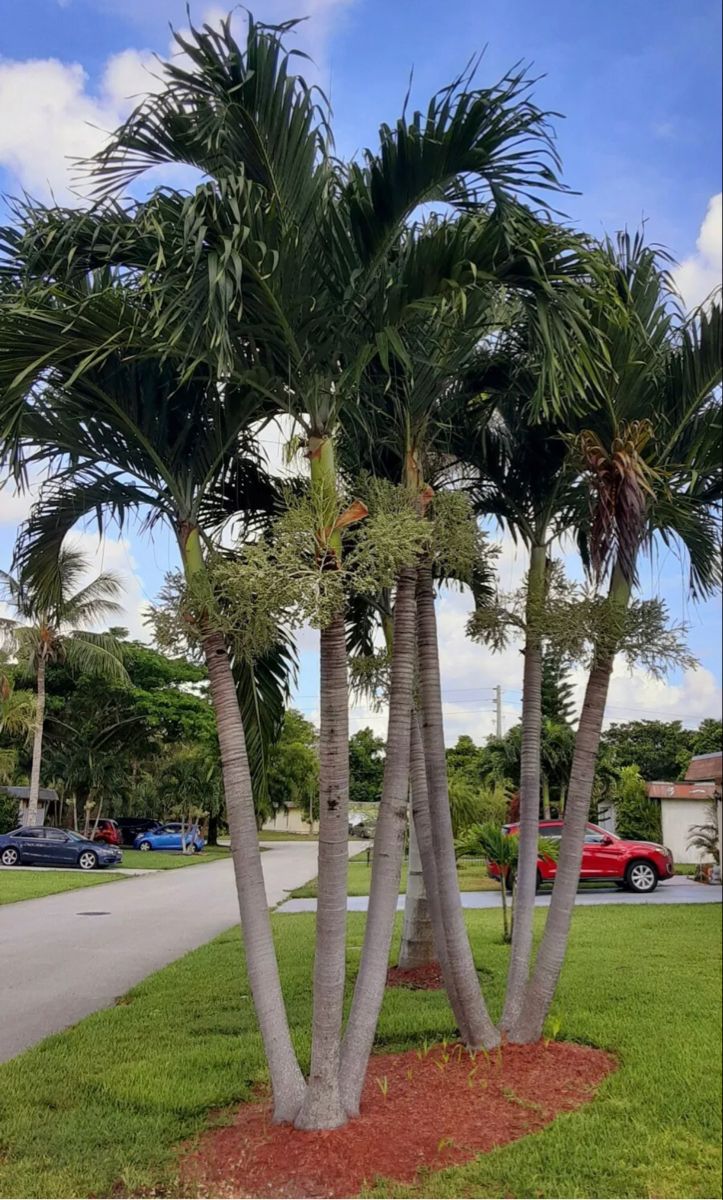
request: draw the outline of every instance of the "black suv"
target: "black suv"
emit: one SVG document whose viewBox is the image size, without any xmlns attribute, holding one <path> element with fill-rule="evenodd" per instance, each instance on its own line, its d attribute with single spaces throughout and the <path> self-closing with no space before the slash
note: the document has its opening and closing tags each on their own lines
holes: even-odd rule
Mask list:
<svg viewBox="0 0 723 1200">
<path fill-rule="evenodd" d="M 144 833 L 160 828 L 161 823 L 157 820 L 139 817 L 114 818 L 120 830 L 123 845 L 132 847 L 135 839 L 139 834 Z"/>
</svg>

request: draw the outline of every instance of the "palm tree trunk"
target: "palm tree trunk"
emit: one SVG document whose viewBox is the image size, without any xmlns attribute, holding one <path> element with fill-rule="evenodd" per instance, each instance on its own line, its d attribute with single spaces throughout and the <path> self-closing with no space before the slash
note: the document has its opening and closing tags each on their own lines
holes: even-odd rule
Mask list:
<svg viewBox="0 0 723 1200">
<path fill-rule="evenodd" d="M 37 695 L 36 700 L 35 726 L 33 742 L 31 773 L 27 816 L 26 820 L 29 826 L 35 826 L 39 824 L 39 797 L 42 756 L 46 694 L 45 682 L 46 664 L 45 655 L 42 647 L 38 659 L 36 678 Z"/>
<path fill-rule="evenodd" d="M 445 928 L 440 898 L 429 801 L 426 764 L 419 718 L 416 709 L 412 716 L 411 759 L 411 787 L 414 828 L 422 865 L 423 876 L 437 959 L 440 964 L 447 994 L 462 1040 L 469 1043 L 465 1014 L 460 1001 L 448 954 Z"/>
<path fill-rule="evenodd" d="M 545 820 L 551 820 L 550 790 L 549 779 L 545 775 L 542 780 L 542 794 L 543 816 Z"/>
<path fill-rule="evenodd" d="M 348 807 L 349 785 L 348 745 L 348 683 L 344 618 L 339 615 L 320 633 L 320 768 L 318 856 L 318 889 L 314 973 L 311 1069 L 308 1088 L 295 1123 L 298 1128 L 311 1129 L 335 1128 L 345 1123 L 347 1116 L 340 1091 L 341 1034 L 346 964 L 347 889 L 348 879 Z"/>
<path fill-rule="evenodd" d="M 91 840 L 94 840 L 96 835 L 103 808 L 103 801 L 101 797 L 98 803 L 91 836 Z"/>
<path fill-rule="evenodd" d="M 400 948 L 397 964 L 401 970 L 411 970 L 429 965 L 435 961 L 434 937 L 424 880 L 421 856 L 417 837 L 412 804 L 409 805 L 409 846 L 407 880 L 403 926 Z"/>
<path fill-rule="evenodd" d="M 211 699 L 215 711 L 228 823 L 248 976 L 270 1073 L 275 1121 L 293 1121 L 303 1100 L 305 1085 L 292 1044 L 279 976 L 263 875 L 244 731 L 234 679 L 224 639 L 220 633 L 208 632 L 202 639 L 202 647 L 209 677 Z M 180 538 L 184 567 L 189 581 L 206 571 L 197 529 L 183 529 Z"/>
<path fill-rule="evenodd" d="M 504 869 L 500 867 L 500 880 L 501 902 L 503 925 L 503 941 L 508 944 L 510 940 L 510 935 L 507 904 L 507 876 Z"/>
<path fill-rule="evenodd" d="M 610 680 L 614 664 L 615 645 L 598 649 L 589 677 L 575 743 L 557 870 L 543 937 L 519 1015 L 509 1033 L 510 1040 L 517 1043 L 533 1042 L 539 1039 L 556 989 L 565 956 L 574 906 L 578 889 L 584 839 L 593 787 L 597 757 Z M 625 610 L 632 590 L 617 567 L 611 585 L 610 599 L 615 610 Z"/>
<path fill-rule="evenodd" d="M 454 849 L 454 840 L 449 805 L 436 620 L 431 566 L 427 561 L 418 568 L 417 606 L 418 656 L 423 738 L 427 775 L 432 834 L 437 870 L 437 879 L 449 962 L 460 1007 L 463 1013 L 467 1044 L 473 1048 L 491 1048 L 499 1044 L 499 1035 L 491 1021 L 481 992 L 461 907 Z"/>
<path fill-rule="evenodd" d="M 521 1008 L 528 978 L 533 934 L 534 903 L 536 895 L 540 805 L 542 712 L 541 707 L 542 679 L 542 651 L 539 624 L 545 591 L 546 553 L 544 546 L 534 545 L 531 551 L 526 603 L 526 638 L 524 658 L 520 784 L 520 825 L 518 859 L 516 874 L 516 912 L 501 1029 L 507 1030 L 514 1022 Z"/>
<path fill-rule="evenodd" d="M 393 644 L 387 742 L 382 792 L 374 840 L 369 905 L 361 957 L 349 1019 L 342 1048 L 341 1081 L 344 1105 L 349 1115 L 356 1115 L 385 990 L 404 851 L 409 780 L 411 725 L 416 641 L 415 612 L 416 569 L 407 566 L 399 572 L 394 608 Z"/>
</svg>

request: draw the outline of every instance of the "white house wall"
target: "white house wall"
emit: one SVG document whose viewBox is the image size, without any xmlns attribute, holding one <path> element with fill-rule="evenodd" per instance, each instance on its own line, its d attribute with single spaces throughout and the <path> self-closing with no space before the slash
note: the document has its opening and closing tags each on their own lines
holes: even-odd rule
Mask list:
<svg viewBox="0 0 723 1200">
<path fill-rule="evenodd" d="M 691 826 L 709 823 L 709 814 L 710 800 L 672 799 L 661 799 L 661 811 L 663 842 L 671 851 L 676 862 L 685 863 L 696 863 L 702 858 L 702 853 L 694 848 L 690 849 L 687 844 L 691 834 Z"/>
</svg>

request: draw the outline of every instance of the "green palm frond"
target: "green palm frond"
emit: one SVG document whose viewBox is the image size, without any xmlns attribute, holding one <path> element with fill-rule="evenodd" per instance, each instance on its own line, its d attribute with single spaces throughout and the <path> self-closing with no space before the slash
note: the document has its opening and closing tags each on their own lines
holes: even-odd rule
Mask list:
<svg viewBox="0 0 723 1200">
<path fill-rule="evenodd" d="M 63 639 L 63 657 L 70 670 L 78 674 L 92 674 L 113 683 L 122 684 L 128 683 L 129 679 L 122 660 L 122 646 L 114 638 L 107 634 L 96 634 L 79 630 L 75 630 Z"/>
<path fill-rule="evenodd" d="M 280 632 L 280 637 L 276 646 L 250 663 L 238 661 L 233 664 L 233 671 L 244 728 L 256 809 L 263 812 L 268 796 L 268 755 L 280 734 L 293 683 L 298 669 L 293 643 Z"/>
</svg>

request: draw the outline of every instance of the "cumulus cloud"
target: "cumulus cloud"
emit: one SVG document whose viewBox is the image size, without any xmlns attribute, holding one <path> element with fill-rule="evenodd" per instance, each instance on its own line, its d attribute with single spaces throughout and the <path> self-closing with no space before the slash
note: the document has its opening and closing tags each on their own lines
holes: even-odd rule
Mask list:
<svg viewBox="0 0 723 1200">
<path fill-rule="evenodd" d="M 107 59 L 99 83 L 92 84 L 82 64 L 54 59 L 0 60 L 0 163 L 12 176 L 11 190 L 25 189 L 41 201 L 54 197 L 61 203 L 81 203 L 86 190 L 76 163 L 95 154 L 141 96 L 161 88 L 159 64 L 150 50 L 129 48 Z M 328 47 L 337 17 L 353 0 L 309 0 L 301 6 L 294 0 L 271 0 L 263 7 L 263 20 L 276 24 L 297 16 L 309 17 L 287 36 L 289 48 L 303 50 L 313 61 L 299 68 L 312 80 L 324 80 Z M 169 21 L 182 31 L 186 23 L 186 5 L 178 0 L 95 0 L 95 6 L 115 10 L 133 23 L 144 26 L 163 55 L 178 55 L 176 42 L 168 46 L 167 32 Z M 228 12 L 224 5 L 194 8 L 191 15 L 200 24 L 217 25 Z M 194 183 L 196 176 L 162 170 L 163 182 Z M 242 38 L 245 13 L 237 9 L 234 16 L 235 35 Z M 67 7 L 84 8 L 80 0 L 67 0 Z"/>
<path fill-rule="evenodd" d="M 108 136 L 133 106 L 135 96 L 159 89 L 157 63 L 150 52 L 130 49 L 108 58 L 97 90 L 90 87 L 87 73 L 79 63 L 64 63 L 57 59 L 0 61 L 0 164 L 9 171 L 18 185 L 36 197 L 47 200 L 52 194 L 60 203 L 75 202 L 82 193 L 78 177 L 77 160 L 89 157 L 101 148 Z"/>
<path fill-rule="evenodd" d="M 692 308 L 702 303 L 721 282 L 723 259 L 723 193 L 718 193 L 710 199 L 696 242 L 696 253 L 684 259 L 674 272 L 675 283 L 683 298 L 687 308 Z"/>
</svg>

